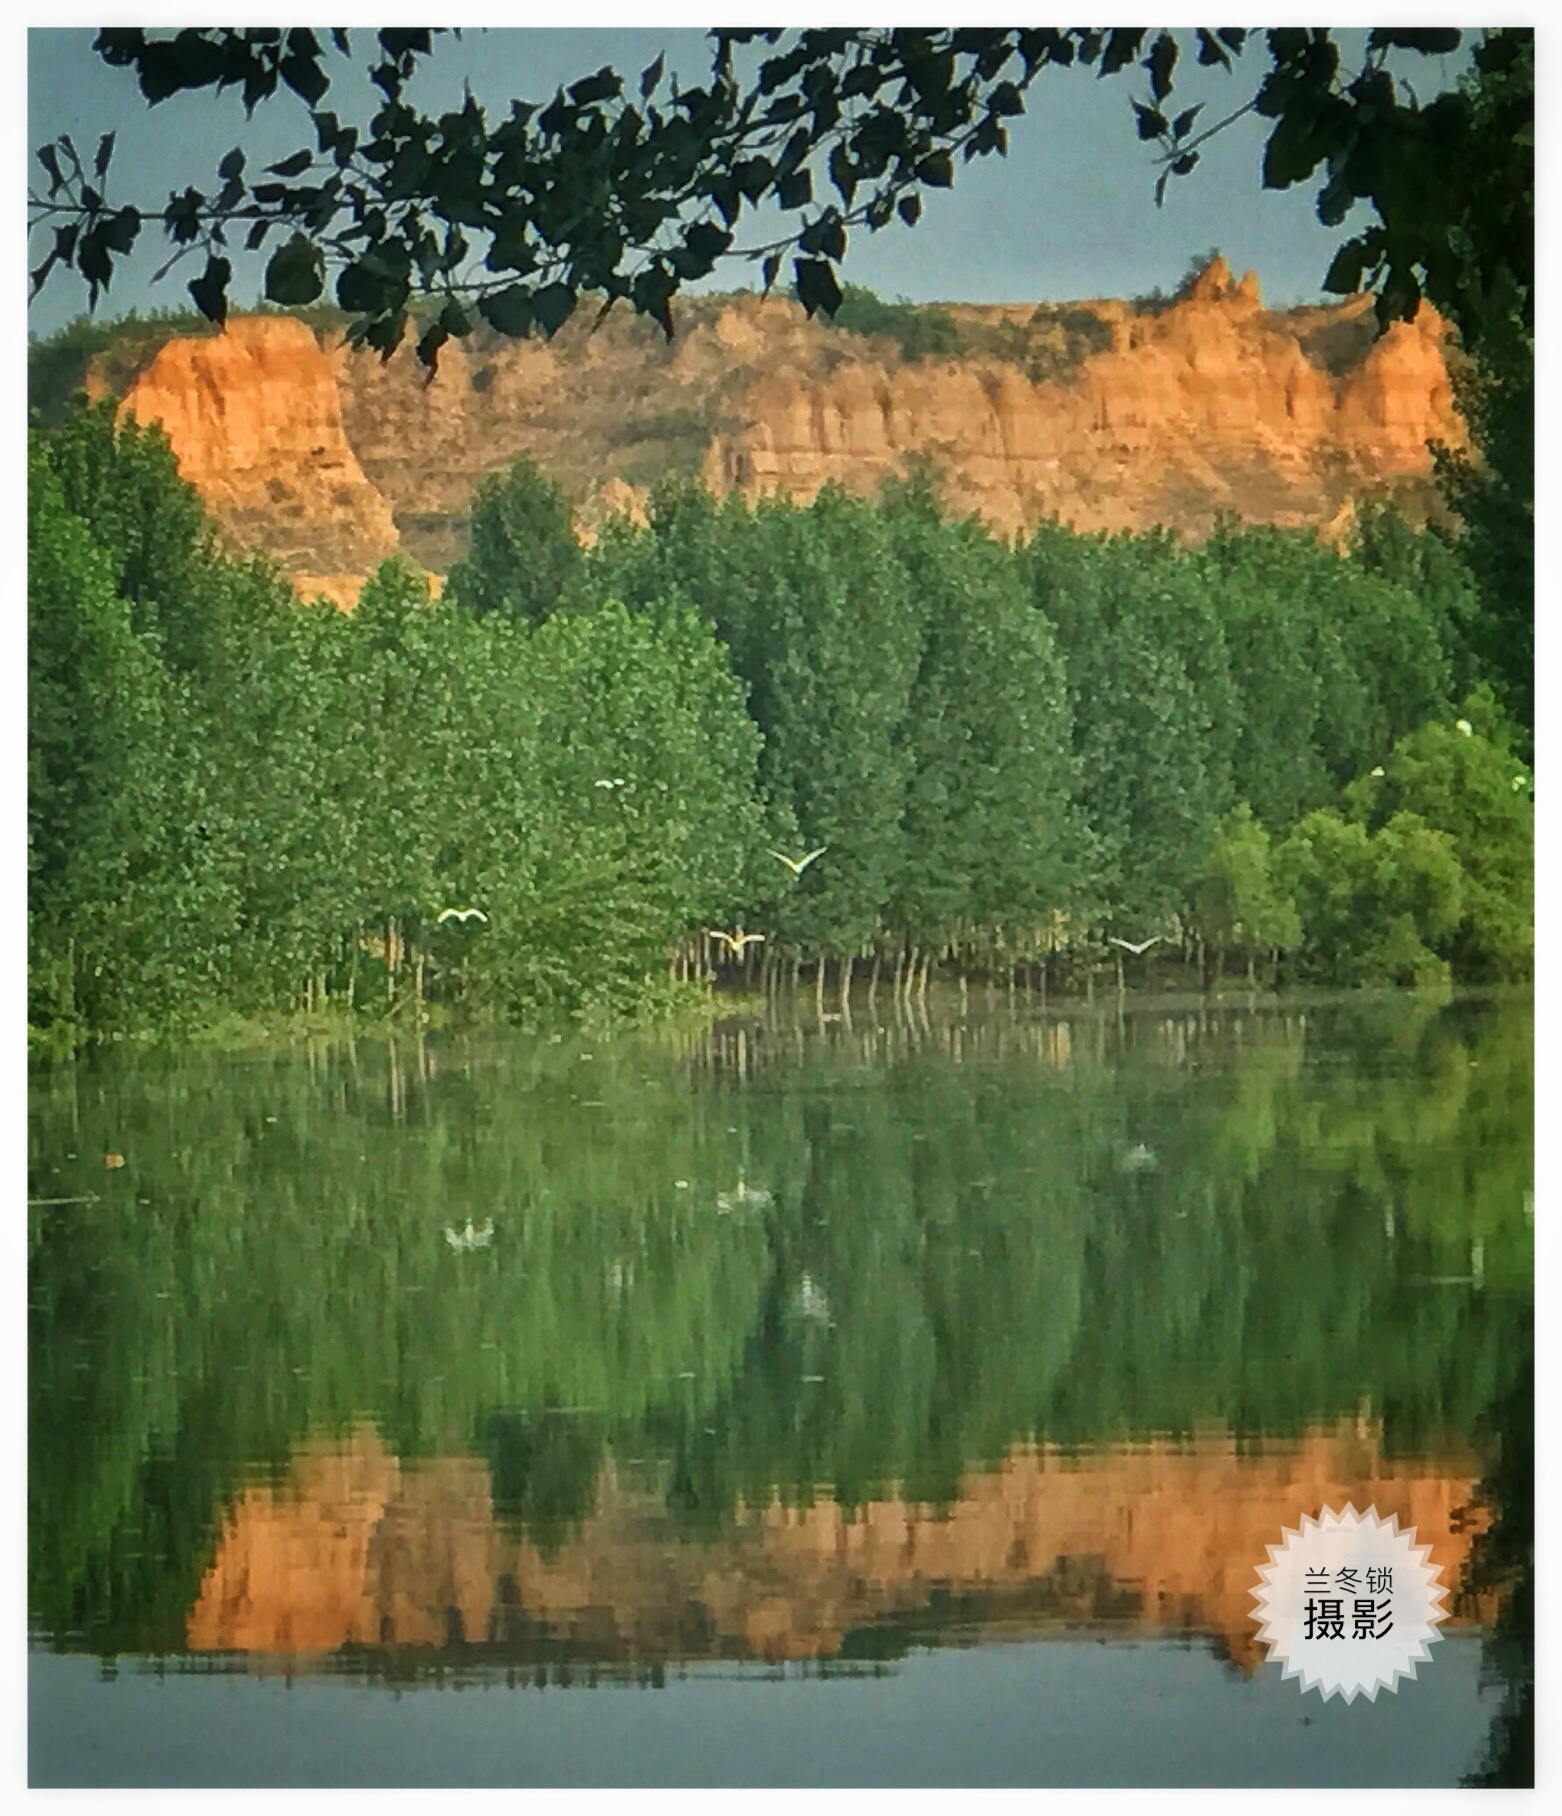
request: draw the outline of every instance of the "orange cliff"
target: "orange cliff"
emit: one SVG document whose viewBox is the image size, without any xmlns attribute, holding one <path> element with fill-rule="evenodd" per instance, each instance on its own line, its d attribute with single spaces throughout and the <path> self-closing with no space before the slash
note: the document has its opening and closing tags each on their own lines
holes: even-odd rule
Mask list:
<svg viewBox="0 0 1562 1816">
<path fill-rule="evenodd" d="M 469 1456 L 403 1465 L 365 1427 L 344 1447 L 302 1451 L 285 1488 L 251 1488 L 231 1510 L 186 1632 L 190 1648 L 305 1657 L 376 1644 L 425 1647 L 531 1638 L 604 1661 L 833 1657 L 853 1628 L 926 1615 L 936 1594 L 959 1597 L 977 1626 L 1035 1632 L 1084 1625 L 1134 1638 L 1158 1632 L 1200 1633 L 1245 1669 L 1261 1663 L 1249 1596 L 1268 1546 L 1303 1515 L 1349 1502 L 1414 1527 L 1453 1591 L 1485 1515 L 1473 1506 L 1474 1465 L 1444 1471 L 1383 1460 L 1372 1434 L 1345 1427 L 1251 1454 L 1226 1438 L 1079 1457 L 1022 1447 L 995 1469 L 967 1477 L 960 1498 L 942 1513 L 889 1498 L 849 1513 L 826 1498 L 805 1509 L 751 1508 L 716 1537 L 680 1536 L 656 1493 L 605 1469 L 592 1516 L 549 1556 L 495 1520 L 486 1464 Z"/>
<path fill-rule="evenodd" d="M 1339 533 L 1359 495 L 1427 484 L 1433 442 L 1463 443 L 1445 361 L 1443 324 L 1430 308 L 1374 340 L 1371 299 L 1281 313 L 1264 309 L 1252 273 L 1237 282 L 1217 258 L 1181 299 L 1150 313 L 1113 300 L 1038 309 L 948 305 L 968 349 L 957 358 L 902 360 L 893 342 L 812 323 L 782 299 L 690 300 L 677 341 L 619 313 L 594 330 L 572 321 L 554 342 L 504 342 L 485 334 L 446 348 L 431 383 L 405 347 L 387 363 L 283 316 L 236 318 L 221 336 L 169 341 L 124 398 L 140 420 L 163 422 L 184 473 L 238 539 L 273 552 L 301 585 L 348 599 L 377 561 L 398 549 L 439 573 L 461 552 L 471 494 L 482 477 L 522 453 L 534 456 L 583 501 L 583 535 L 612 509 L 640 509 L 647 485 L 664 473 L 698 474 L 715 490 L 809 498 L 830 481 L 866 496 L 917 457 L 937 468 L 950 504 L 1012 534 L 1054 516 L 1083 530 L 1140 529 L 1163 523 L 1190 537 L 1207 533 L 1218 515 Z M 1055 357 L 1044 369 L 1002 349 L 1050 337 Z"/>
<path fill-rule="evenodd" d="M 219 336 L 171 339 L 127 393 L 123 407 L 141 421 L 163 425 L 183 476 L 194 486 L 213 515 L 243 544 L 267 550 L 292 574 L 301 591 L 351 599 L 368 572 L 400 546 L 396 524 L 387 501 L 366 476 L 345 433 L 337 374 L 306 324 L 283 317 L 235 318 Z"/>
</svg>

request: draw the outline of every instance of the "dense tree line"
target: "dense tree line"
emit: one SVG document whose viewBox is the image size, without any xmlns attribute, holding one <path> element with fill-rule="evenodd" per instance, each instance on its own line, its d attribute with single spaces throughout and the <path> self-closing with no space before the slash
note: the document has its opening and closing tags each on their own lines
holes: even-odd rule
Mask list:
<svg viewBox="0 0 1562 1816">
<path fill-rule="evenodd" d="M 1484 676 L 1470 579 L 1447 546 L 1388 517 L 1369 518 L 1356 551 L 1342 559 L 1305 535 L 1229 527 L 1191 552 L 1167 536 L 1083 537 L 1052 526 L 1014 547 L 941 516 L 925 475 L 865 503 L 828 490 L 807 508 L 668 489 L 642 529 L 618 519 L 583 553 L 552 482 L 524 461 L 480 491 L 470 552 L 435 605 L 420 575 L 388 562 L 350 613 L 305 604 L 267 564 L 224 552 L 158 431 L 116 421 L 104 403 L 32 441 L 29 500 L 31 1022 L 87 1035 L 293 1008 L 421 1015 L 429 1002 L 510 1017 L 655 1004 L 673 976 L 709 970 L 712 929 L 742 924 L 765 934 L 756 979 L 925 989 L 930 970 L 1081 983 L 1114 947 L 1155 937 L 1211 978 L 1238 961 L 1269 976 L 1413 983 L 1526 975 L 1531 959 L 1532 779 Z M 774 854 L 824 852 L 796 876 Z"/>
</svg>

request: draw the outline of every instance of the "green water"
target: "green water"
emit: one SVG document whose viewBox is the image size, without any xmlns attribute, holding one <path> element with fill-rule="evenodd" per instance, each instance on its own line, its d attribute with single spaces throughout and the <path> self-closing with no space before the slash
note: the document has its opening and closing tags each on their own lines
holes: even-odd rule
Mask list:
<svg viewBox="0 0 1562 1816">
<path fill-rule="evenodd" d="M 33 1076 L 29 1165 L 31 1767 L 35 1783 L 1012 1782 L 1449 1782 L 1478 1767 L 1509 1680 L 1494 1678 L 1490 1603 L 1396 1697 L 1328 1708 L 1249 1658 L 1190 1567 L 1178 1609 L 1151 1607 L 1121 1557 L 1121 1513 L 1199 1523 L 1200 1458 L 1224 1458 L 1223 1495 L 1255 1494 L 1310 1445 L 1365 1482 L 1488 1478 L 1525 1402 L 1532 1299 L 1532 1014 L 1527 1002 L 1378 1000 L 1026 1010 L 972 999 L 969 1012 L 814 1023 L 811 1003 L 680 1039 L 478 1038 L 226 1056 L 115 1051 Z M 996 1483 L 1028 1482 L 1044 1513 L 1064 1479 L 1080 1505 L 1066 1555 L 977 1555 Z M 934 1556 L 943 1521 L 971 1534 L 967 1563 L 823 1566 L 787 1528 L 825 1531 L 842 1558 L 890 1509 Z M 1103 1663 L 1063 1677 L 1081 1711 L 1038 1726 L 1031 1686 L 1083 1642 Z M 1170 1723 L 1162 1750 L 1125 1756 L 1113 1712 L 1140 1693 Z M 290 1536 L 267 1574 L 244 1547 L 264 1521 Z M 1521 1517 L 1487 1490 L 1485 1521 Z"/>
</svg>

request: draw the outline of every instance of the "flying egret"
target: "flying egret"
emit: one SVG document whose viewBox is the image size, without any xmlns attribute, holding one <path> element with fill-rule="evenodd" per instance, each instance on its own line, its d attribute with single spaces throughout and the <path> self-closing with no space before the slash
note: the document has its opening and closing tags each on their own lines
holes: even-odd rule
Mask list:
<svg viewBox="0 0 1562 1816">
<path fill-rule="evenodd" d="M 457 1253 L 490 1246 L 494 1235 L 494 1226 L 491 1219 L 486 1220 L 481 1229 L 474 1228 L 472 1221 L 467 1219 L 464 1230 L 459 1232 L 446 1225 L 444 1232 L 448 1245 Z"/>
<path fill-rule="evenodd" d="M 1141 955 L 1156 943 L 1160 942 L 1165 937 L 1157 935 L 1151 937 L 1143 942 L 1135 944 L 1113 936 L 1109 936 L 1109 942 L 1134 955 Z"/>
<path fill-rule="evenodd" d="M 795 860 L 778 851 L 772 849 L 769 854 L 781 861 L 793 874 L 794 879 L 798 879 L 809 866 L 829 848 L 826 844 L 811 851 L 800 859 Z"/>
<path fill-rule="evenodd" d="M 436 925 L 442 925 L 453 920 L 463 923 L 474 919 L 486 925 L 488 917 L 480 909 L 470 908 L 446 908 L 439 913 L 436 919 Z"/>
<path fill-rule="evenodd" d="M 748 944 L 755 943 L 763 943 L 766 937 L 757 933 L 745 932 L 740 926 L 732 934 L 716 929 L 706 929 L 707 935 L 721 942 L 734 956 L 741 957 Z"/>
<path fill-rule="evenodd" d="M 1457 730 L 1463 735 L 1467 737 L 1473 736 L 1473 727 L 1470 721 L 1461 718 L 1455 722 Z"/>
</svg>

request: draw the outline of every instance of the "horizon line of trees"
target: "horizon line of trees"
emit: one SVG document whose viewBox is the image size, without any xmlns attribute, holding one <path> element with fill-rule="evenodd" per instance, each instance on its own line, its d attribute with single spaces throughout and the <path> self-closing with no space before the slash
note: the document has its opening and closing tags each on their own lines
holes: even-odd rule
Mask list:
<svg viewBox="0 0 1562 1816">
<path fill-rule="evenodd" d="M 376 571 L 353 614 L 299 603 L 271 563 L 225 553 L 159 431 L 119 422 L 106 401 L 31 439 L 29 502 L 29 1023 L 83 1037 L 330 1004 L 394 1015 L 429 1000 L 510 1019 L 655 1008 L 675 971 L 709 972 L 709 928 L 761 931 L 764 981 L 834 968 L 845 992 L 857 964 L 924 990 L 931 966 L 1013 978 L 1019 966 L 1087 976 L 1112 938 L 1179 945 L 1208 974 L 1236 962 L 1280 979 L 1424 984 L 1527 976 L 1532 963 L 1533 778 L 1482 643 L 1477 589 L 1454 544 L 1377 509 L 1343 558 L 1305 534 L 1227 525 L 1194 550 L 1167 534 L 1086 537 L 1051 524 L 1012 546 L 943 515 L 925 473 L 863 501 L 829 490 L 805 508 L 670 487 L 653 499 L 647 528 L 619 520 L 583 551 L 558 488 L 525 460 L 485 483 L 474 503 L 471 551 L 432 606 L 422 577 L 393 560 Z M 773 854 L 826 851 L 795 878 Z"/>
</svg>

